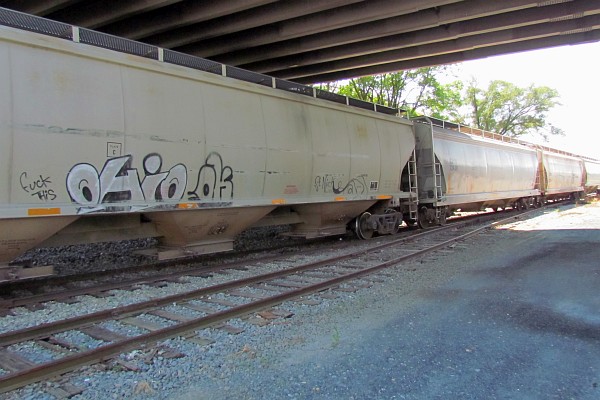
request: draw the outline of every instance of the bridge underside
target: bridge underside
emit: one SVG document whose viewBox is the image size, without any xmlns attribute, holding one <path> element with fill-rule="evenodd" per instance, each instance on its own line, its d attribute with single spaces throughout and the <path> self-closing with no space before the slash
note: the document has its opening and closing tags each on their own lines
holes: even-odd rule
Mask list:
<svg viewBox="0 0 600 400">
<path fill-rule="evenodd" d="M 510 0 L 497 1 L 481 0 L 370 0 L 366 1 L 350 0 L 238 0 L 216 1 L 174 0 L 138 0 L 120 1 L 94 0 L 0 0 L 0 6 L 206 58 L 231 65 L 302 83 L 323 82 L 392 71 L 472 60 L 495 55 L 566 45 L 600 41 L 600 0 L 550 0 L 544 1 Z"/>
</svg>

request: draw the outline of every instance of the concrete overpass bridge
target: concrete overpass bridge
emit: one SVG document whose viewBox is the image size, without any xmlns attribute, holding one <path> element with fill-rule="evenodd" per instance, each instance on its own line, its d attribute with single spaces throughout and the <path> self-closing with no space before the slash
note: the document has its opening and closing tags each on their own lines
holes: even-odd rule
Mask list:
<svg viewBox="0 0 600 400">
<path fill-rule="evenodd" d="M 600 40 L 600 0 L 553 0 L 541 1 L 519 0 L 281 0 L 119 0 L 0 0 L 0 6 L 19 11 L 205 58 L 238 67 L 305 84 L 329 81 L 393 71 L 472 60 L 490 56 Z"/>
</svg>

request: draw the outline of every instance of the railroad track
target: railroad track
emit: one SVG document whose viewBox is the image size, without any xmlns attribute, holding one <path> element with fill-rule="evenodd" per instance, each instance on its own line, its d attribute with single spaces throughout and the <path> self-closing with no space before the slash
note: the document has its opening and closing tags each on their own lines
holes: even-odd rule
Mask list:
<svg viewBox="0 0 600 400">
<path fill-rule="evenodd" d="M 492 225 L 515 220 L 515 214 L 502 220 L 474 227 L 467 223 L 457 224 L 379 243 L 368 248 L 307 262 L 298 263 L 297 259 L 290 259 L 294 266 L 273 272 L 251 276 L 176 294 L 59 320 L 0 334 L 0 369 L 8 372 L 0 376 L 0 394 L 36 382 L 52 378 L 90 364 L 101 362 L 135 349 L 146 349 L 167 338 L 180 337 L 203 343 L 201 330 L 216 326 L 234 332 L 236 328 L 226 325 L 227 321 L 270 309 L 284 302 L 331 289 L 346 291 L 355 291 L 361 288 L 371 286 L 383 270 L 443 248 L 480 232 Z M 36 364 L 20 354 L 15 348 L 41 347 L 54 353 L 52 360 L 40 364 Z M 89 336 L 100 343 L 95 348 L 81 348 L 64 337 L 65 332 L 76 332 Z M 132 326 L 140 333 L 130 336 L 110 329 L 106 326 Z M 276 318 L 278 313 L 270 311 Z"/>
<path fill-rule="evenodd" d="M 70 285 L 76 282 L 95 281 L 113 281 L 115 274 L 119 274 L 121 277 L 158 274 L 164 273 L 164 271 L 182 271 L 181 265 L 191 265 L 199 263 L 210 266 L 216 264 L 222 263 L 224 259 L 234 262 L 235 259 L 251 257 L 262 252 L 271 252 L 279 250 L 283 253 L 294 244 L 288 243 L 279 243 L 265 248 L 260 246 L 250 250 L 241 250 L 232 252 L 194 255 L 167 260 L 154 260 L 116 268 L 99 270 L 92 267 L 89 271 L 74 273 L 59 273 L 55 275 L 44 276 L 8 281 L 0 281 L 0 288 L 6 293 L 29 291 L 33 293 L 37 293 L 46 290 L 48 286 L 56 287 Z M 305 243 L 309 243 L 315 239 L 305 240 Z"/>
<path fill-rule="evenodd" d="M 294 248 L 279 245 L 269 249 L 261 249 L 254 251 L 246 251 L 230 254 L 192 256 L 181 259 L 155 262 L 116 269 L 88 272 L 72 275 L 49 276 L 34 279 L 0 283 L 0 288 L 3 292 L 0 298 L 0 316 L 7 315 L 9 309 L 16 307 L 39 308 L 41 303 L 52 301 L 70 301 L 73 297 L 83 295 L 103 295 L 111 290 L 125 289 L 129 286 L 157 284 L 161 282 L 176 282 L 182 275 L 204 276 L 232 269 L 242 269 L 251 258 L 255 264 L 271 262 L 286 257 Z M 353 239 L 342 242 L 330 239 L 326 242 L 312 240 L 308 245 L 314 248 L 314 252 L 322 251 L 324 244 L 340 250 L 360 246 L 368 242 Z M 498 218 L 497 214 L 488 213 L 468 216 L 450 220 L 449 224 L 471 223 L 473 221 Z M 392 238 L 403 238 L 414 233 L 414 231 L 407 229 Z M 374 240 L 388 240 L 392 237 L 382 237 Z"/>
</svg>

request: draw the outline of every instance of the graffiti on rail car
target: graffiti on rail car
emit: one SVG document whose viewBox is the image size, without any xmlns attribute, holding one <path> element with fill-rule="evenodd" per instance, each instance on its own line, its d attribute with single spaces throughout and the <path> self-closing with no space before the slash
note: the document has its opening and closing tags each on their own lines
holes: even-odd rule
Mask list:
<svg viewBox="0 0 600 400">
<path fill-rule="evenodd" d="M 221 155 L 216 152 L 212 152 L 206 158 L 204 164 L 199 170 L 198 177 L 195 188 L 188 192 L 189 200 L 212 199 L 229 199 L 233 198 L 233 169 L 229 166 L 224 165 Z M 198 193 L 199 189 L 202 192 Z"/>
<path fill-rule="evenodd" d="M 99 172 L 94 165 L 87 163 L 80 163 L 73 166 L 67 175 L 66 184 L 69 195 L 72 201 L 82 206 L 78 212 L 132 211 L 147 208 L 149 203 L 182 200 L 186 192 L 188 177 L 187 167 L 181 163 L 175 165 L 168 169 L 164 169 L 161 154 L 151 153 L 144 157 L 142 164 L 144 176 L 141 176 L 137 168 L 133 167 L 133 155 L 126 155 L 108 159 Z M 204 164 L 200 167 L 194 190 L 187 192 L 189 200 L 212 199 L 233 198 L 233 171 L 231 167 L 224 166 L 220 154 L 212 152 L 205 160 Z M 122 202 L 133 202 L 136 206 L 122 206 Z M 200 196 L 197 189 L 201 190 Z"/>
<path fill-rule="evenodd" d="M 40 174 L 30 177 L 27 172 L 22 172 L 20 175 L 19 180 L 22 190 L 24 191 L 33 197 L 37 197 L 39 200 L 46 201 L 53 201 L 58 197 L 52 186 L 52 182 L 50 176 Z"/>
<path fill-rule="evenodd" d="M 314 182 L 314 187 L 316 192 L 340 194 L 365 194 L 368 190 L 369 186 L 366 181 L 367 174 L 360 175 L 350 180 L 343 186 L 343 175 L 332 174 L 316 175 Z"/>
</svg>

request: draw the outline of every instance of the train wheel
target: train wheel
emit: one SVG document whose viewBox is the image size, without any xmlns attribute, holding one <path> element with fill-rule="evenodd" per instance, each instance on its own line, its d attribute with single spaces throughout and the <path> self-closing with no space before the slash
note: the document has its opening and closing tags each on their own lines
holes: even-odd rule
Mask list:
<svg viewBox="0 0 600 400">
<path fill-rule="evenodd" d="M 518 211 L 522 211 L 523 209 L 523 204 L 521 200 L 517 200 L 515 203 L 514 208 Z"/>
<path fill-rule="evenodd" d="M 427 219 L 423 218 L 421 220 L 421 217 L 418 221 L 418 224 L 420 228 L 424 229 L 428 229 L 436 225 L 435 222 L 429 221 Z"/>
<path fill-rule="evenodd" d="M 369 224 L 369 218 L 371 217 L 371 213 L 365 212 L 355 219 L 355 232 L 358 238 L 365 240 L 369 239 L 373 237 L 374 231 Z"/>
<path fill-rule="evenodd" d="M 420 210 L 419 210 L 417 223 L 418 221 L 418 226 L 423 229 L 427 229 L 432 227 L 436 225 L 436 223 L 435 218 L 431 219 L 427 218 L 430 217 L 432 213 L 425 207 Z"/>
</svg>

